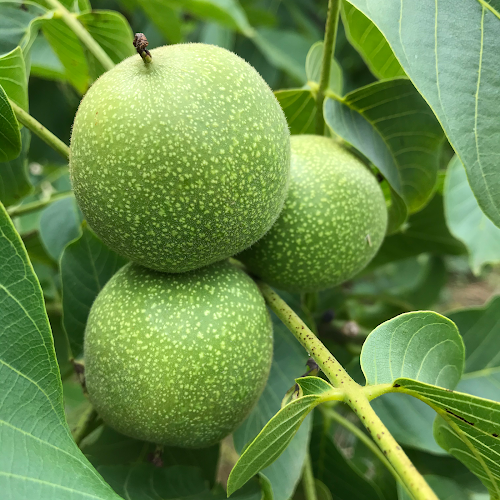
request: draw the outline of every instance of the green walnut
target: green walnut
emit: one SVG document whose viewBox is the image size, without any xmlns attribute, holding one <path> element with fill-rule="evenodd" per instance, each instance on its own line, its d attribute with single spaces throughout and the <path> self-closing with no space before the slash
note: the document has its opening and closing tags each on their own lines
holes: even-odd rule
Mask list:
<svg viewBox="0 0 500 500">
<path fill-rule="evenodd" d="M 375 178 L 359 159 L 329 138 L 303 135 L 291 137 L 291 176 L 289 192 L 281 215 L 270 231 L 258 242 L 239 256 L 251 271 L 268 283 L 283 290 L 304 292 L 321 290 L 341 283 L 357 274 L 373 257 L 382 243 L 386 231 L 387 219 L 387 209 L 383 194 Z"/>
<path fill-rule="evenodd" d="M 189 271 L 224 259 L 241 251 L 262 237 L 277 219 L 286 196 L 290 164 L 289 130 L 281 107 L 268 86 L 255 69 L 235 54 L 216 46 L 201 44 L 181 44 L 152 49 L 152 62 L 146 64 L 139 55 L 128 58 L 97 80 L 82 100 L 73 125 L 70 159 L 70 172 L 76 199 L 90 226 L 109 247 L 133 261 L 153 269 L 172 273 Z"/>
<path fill-rule="evenodd" d="M 103 288 L 92 307 L 85 332 L 84 350 L 86 382 L 90 400 L 105 423 L 122 433 L 135 438 L 165 445 L 194 448 L 212 445 L 231 433 L 247 416 L 263 391 L 269 373 L 273 350 L 272 325 L 263 298 L 254 282 L 243 272 L 225 261 L 198 270 L 180 274 L 163 274 L 132 264 L 125 265 Z"/>
</svg>

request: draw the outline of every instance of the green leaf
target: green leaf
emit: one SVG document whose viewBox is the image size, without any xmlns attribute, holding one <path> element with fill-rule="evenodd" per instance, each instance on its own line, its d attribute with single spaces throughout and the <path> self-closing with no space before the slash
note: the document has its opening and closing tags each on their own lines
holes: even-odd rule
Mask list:
<svg viewBox="0 0 500 500">
<path fill-rule="evenodd" d="M 39 33 L 32 46 L 30 53 L 30 59 L 31 65 L 30 74 L 33 76 L 39 76 L 46 79 L 67 81 L 64 67 L 48 42 L 43 35 Z"/>
<path fill-rule="evenodd" d="M 279 90 L 274 93 L 279 102 L 285 114 L 290 130 L 291 134 L 315 134 L 315 124 L 317 108 L 315 99 L 310 90 L 306 89 L 291 89 L 289 90 Z"/>
<path fill-rule="evenodd" d="M 105 499 L 119 499 L 85 458 L 74 442 L 65 419 L 62 404 L 62 387 L 51 334 L 40 287 L 21 241 L 2 205 L 0 205 L 0 335 L 0 401 L 0 439 L 2 443 L 2 452 L 0 456 L 0 491 L 7 492 L 10 500 L 24 500 L 28 498 L 59 500 L 92 498 Z"/>
<path fill-rule="evenodd" d="M 57 262 L 60 258 L 67 244 L 77 238 L 80 234 L 81 215 L 73 197 L 69 197 L 56 201 L 43 210 L 40 220 L 40 237 L 49 255 Z"/>
<path fill-rule="evenodd" d="M 482 211 L 470 187 L 465 170 L 458 157 L 454 156 L 449 165 L 447 171 L 444 192 L 444 201 L 446 220 L 451 233 L 458 239 L 464 243 L 469 253 L 471 268 L 475 274 L 479 274 L 484 265 L 490 263 L 494 264 L 500 262 L 500 231 Z"/>
<path fill-rule="evenodd" d="M 236 450 L 241 453 L 247 443 L 252 441 L 281 407 L 281 399 L 294 384 L 294 380 L 306 371 L 307 353 L 279 320 L 273 317 L 274 329 L 274 341 L 273 360 L 267 384 L 256 406 L 240 427 L 234 432 L 233 437 Z M 280 456 L 262 472 L 271 484 L 275 500 L 289 500 L 301 476 L 308 445 L 312 421 L 307 417 L 290 444 Z"/>
<path fill-rule="evenodd" d="M 321 72 L 321 68 L 323 56 L 323 49 L 324 43 L 321 41 L 312 45 L 307 55 L 305 67 L 308 85 L 314 89 L 319 84 Z M 332 59 L 328 88 L 336 94 L 340 96 L 343 92 L 343 76 L 342 69 L 339 64 L 335 59 Z"/>
<path fill-rule="evenodd" d="M 38 16 L 42 15 L 46 11 L 42 7 L 25 2 L 23 7 L 21 1 L 2 1 L 0 4 L 0 56 L 12 51 L 18 46 L 24 49 L 29 37 L 30 28 L 31 24 Z"/>
<path fill-rule="evenodd" d="M 228 28 L 212 22 L 205 22 L 201 30 L 200 35 L 200 42 L 203 43 L 214 45 L 225 48 L 232 51 L 233 50 L 235 35 L 234 31 L 233 31 Z"/>
<path fill-rule="evenodd" d="M 444 138 L 443 131 L 429 107 L 408 79 L 402 78 L 374 83 L 351 92 L 339 101 L 329 98 L 325 99 L 324 110 L 325 121 L 332 131 L 356 148 L 378 168 L 392 188 L 405 202 L 410 212 L 417 212 L 428 202 L 433 192 L 436 182 L 442 143 Z"/>
<path fill-rule="evenodd" d="M 319 377 L 311 376 L 307 376 L 296 379 L 296 383 L 298 384 L 302 391 L 303 396 L 314 395 L 320 395 L 325 392 L 334 389 L 330 383 Z"/>
<path fill-rule="evenodd" d="M 396 378 L 405 377 L 447 388 L 454 388 L 462 375 L 464 363 L 464 344 L 456 326 L 452 321 L 437 313 L 430 312 L 412 312 L 400 315 L 382 324 L 370 333 L 363 345 L 361 356 L 361 366 L 368 385 L 393 383 Z"/>
<path fill-rule="evenodd" d="M 27 168 L 28 164 L 28 154 L 31 134 L 25 127 L 21 130 L 22 146 L 22 150 L 19 156 L 15 159 L 8 162 L 0 163 L 0 202 L 7 206 L 19 203 L 23 197 L 28 195 L 32 190 L 32 186 L 28 176 Z"/>
<path fill-rule="evenodd" d="M 255 33 L 249 23 L 244 10 L 237 0 L 164 0 L 164 4 L 168 5 L 175 8 L 180 8 L 189 12 L 198 17 L 205 19 L 213 20 L 239 31 L 243 34 L 250 37 Z"/>
<path fill-rule="evenodd" d="M 18 123 L 3 87 L 0 84 L 0 163 L 11 161 L 18 157 L 21 152 L 21 137 Z"/>
<path fill-rule="evenodd" d="M 500 335 L 500 297 L 496 296 L 485 307 L 459 310 L 448 314 L 449 318 L 456 323 L 463 338 L 466 350 L 465 373 L 457 387 L 459 391 L 468 393 L 480 397 L 500 401 L 500 356 L 498 348 L 498 339 Z"/>
<path fill-rule="evenodd" d="M 449 478 L 435 475 L 424 475 L 425 480 L 433 490 L 439 499 L 440 500 L 469 500 L 469 496 L 457 482 Z M 399 482 L 398 484 L 399 500 L 413 500 Z"/>
<path fill-rule="evenodd" d="M 87 89 L 90 82 L 89 71 L 84 50 L 77 37 L 67 25 L 60 19 L 51 18 L 42 22 L 42 32 L 65 69 L 65 74 L 66 78 L 75 88 L 82 95 Z"/>
<path fill-rule="evenodd" d="M 126 436 L 106 426 L 102 426 L 82 442 L 81 447 L 83 452 L 94 466 L 98 468 L 102 466 L 125 465 L 131 466 L 148 459 L 148 455 L 155 452 L 155 445 Z M 194 466 L 201 470 L 204 478 L 212 486 L 216 478 L 217 465 L 219 453 L 219 443 L 208 448 L 198 449 L 192 449 L 169 447 L 164 447 L 160 455 L 164 466 Z"/>
<path fill-rule="evenodd" d="M 402 232 L 386 237 L 378 253 L 366 269 L 368 271 L 387 263 L 426 253 L 431 253 L 439 255 L 460 255 L 466 252 L 464 245 L 452 236 L 448 229 L 445 221 L 442 196 L 436 193 L 427 206 L 422 210 L 410 216 Z"/>
<path fill-rule="evenodd" d="M 400 0 L 351 0 L 349 1 L 371 19 L 384 35 L 405 71 L 433 110 L 443 127 L 451 144 L 465 166 L 471 187 L 482 209 L 496 225 L 500 225 L 500 178 L 497 174 L 500 151 L 500 126 L 498 120 L 500 113 L 498 60 L 497 56 L 500 51 L 500 14 L 486 0 L 471 0 L 408 2 L 402 4 Z"/>
<path fill-rule="evenodd" d="M 387 79 L 405 75 L 404 71 L 394 54 L 390 46 L 380 31 L 363 13 L 347 2 L 343 0 L 341 10 L 342 19 L 348 40 L 356 49 L 360 54 L 373 74 L 380 79 Z"/>
<path fill-rule="evenodd" d="M 28 111 L 28 100 L 27 79 L 26 68 L 23 53 L 20 47 L 16 47 L 14 50 L 0 57 L 0 84 L 3 88 L 6 94 L 13 102 L 26 111 Z"/>
<path fill-rule="evenodd" d="M 434 434 L 438 444 L 469 468 L 473 473 L 477 475 L 488 489 L 493 498 L 498 498 L 500 494 L 500 453 L 498 449 L 500 430 L 500 403 L 453 391 L 405 378 L 401 378 L 394 381 L 393 391 L 409 394 L 420 399 L 432 407 L 441 418 L 435 420 Z"/>
<path fill-rule="evenodd" d="M 228 482 L 228 495 L 230 495 L 241 487 L 257 473 L 274 462 L 290 443 L 308 413 L 318 404 L 322 401 L 322 396 L 315 394 L 295 399 L 284 407 L 269 421 L 261 432 L 242 454 L 232 470 Z"/>
<path fill-rule="evenodd" d="M 354 463 L 343 455 L 338 446 L 335 434 L 336 427 L 331 419 L 320 411 L 314 411 L 314 417 L 313 432 L 311 438 L 310 453 L 315 478 L 321 481 L 331 491 L 333 500 L 385 500 L 393 497 L 396 495 L 386 496 L 378 484 L 373 474 L 363 475 Z M 395 490 L 394 479 L 388 481 Z"/>
<path fill-rule="evenodd" d="M 124 16 L 115 11 L 95 10 L 94 11 L 79 15 L 78 19 L 98 43 L 110 57 L 113 62 L 117 64 L 126 58 L 136 54 L 136 52 L 132 42 L 134 37 L 132 30 Z M 87 51 L 87 56 L 92 79 L 95 79 L 106 71 L 95 57 Z"/>
<path fill-rule="evenodd" d="M 141 500 L 162 499 L 204 499 L 208 500 L 212 497 L 207 483 L 203 478 L 200 470 L 194 467 L 179 466 L 167 467 L 157 467 L 152 464 L 143 463 L 132 466 L 112 465 L 98 467 L 98 470 L 115 491 L 125 499 Z"/>
<path fill-rule="evenodd" d="M 64 328 L 68 336 L 73 357 L 78 357 L 82 354 L 84 333 L 88 315 L 92 304 L 100 291 L 107 282 L 127 261 L 104 245 L 84 222 L 82 229 L 82 233 L 80 237 L 66 246 L 62 255 L 60 267 L 61 271 L 62 291 L 63 321 Z"/>
<path fill-rule="evenodd" d="M 293 31 L 265 28 L 259 28 L 251 39 L 260 50 L 267 61 L 272 65 L 282 70 L 295 80 L 301 84 L 306 83 L 305 61 L 310 47 L 310 41 L 303 36 Z"/>
<path fill-rule="evenodd" d="M 140 6 L 166 39 L 171 43 L 180 43 L 182 40 L 181 26 L 182 26 L 178 10 L 169 6 L 164 0 L 137 0 Z"/>
</svg>

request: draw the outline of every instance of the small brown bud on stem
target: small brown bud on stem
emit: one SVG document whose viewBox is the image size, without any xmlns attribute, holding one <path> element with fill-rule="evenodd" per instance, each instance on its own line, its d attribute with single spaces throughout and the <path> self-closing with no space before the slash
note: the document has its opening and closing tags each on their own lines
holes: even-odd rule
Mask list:
<svg viewBox="0 0 500 500">
<path fill-rule="evenodd" d="M 133 42 L 134 47 L 145 63 L 152 63 L 152 58 L 151 53 L 147 50 L 148 42 L 146 36 L 142 33 L 136 33 Z"/>
</svg>

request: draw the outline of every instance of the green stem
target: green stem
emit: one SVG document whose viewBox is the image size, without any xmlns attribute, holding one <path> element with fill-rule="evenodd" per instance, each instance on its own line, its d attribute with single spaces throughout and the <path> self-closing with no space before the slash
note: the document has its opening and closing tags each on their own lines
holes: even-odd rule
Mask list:
<svg viewBox="0 0 500 500">
<path fill-rule="evenodd" d="M 69 157 L 70 150 L 68 146 L 47 129 L 28 113 L 12 101 L 8 100 L 19 122 L 25 126 L 67 160 Z"/>
<path fill-rule="evenodd" d="M 72 433 L 74 439 L 77 445 L 79 446 L 83 439 L 93 431 L 96 427 L 96 422 L 98 417 L 97 413 L 91 405 L 89 406 L 82 415 L 75 428 Z"/>
<path fill-rule="evenodd" d="M 319 407 L 321 412 L 329 419 L 335 421 L 350 432 L 370 450 L 383 464 L 400 484 L 406 489 L 406 485 L 402 481 L 400 477 L 392 465 L 385 456 L 372 439 L 365 434 L 360 428 L 345 418 L 335 411 L 323 405 Z"/>
<path fill-rule="evenodd" d="M 315 335 L 287 304 L 266 283 L 258 282 L 257 283 L 269 306 L 310 354 L 334 386 L 342 389 L 345 395 L 344 400 L 356 414 L 406 486 L 415 500 L 438 500 L 436 496 L 377 415 L 370 405 L 366 392 L 371 396 L 370 392 L 355 382 Z"/>
<path fill-rule="evenodd" d="M 340 364 L 302 320 L 270 286 L 262 282 L 257 283 L 269 306 L 294 335 L 306 350 L 313 358 L 330 380 L 334 386 L 344 389 L 347 385 L 356 384 Z"/>
<path fill-rule="evenodd" d="M 306 500 L 317 500 L 317 496 L 315 482 L 310 455 L 311 454 L 307 453 L 304 464 L 302 476 L 302 484 L 304 489 L 304 493 Z"/>
<path fill-rule="evenodd" d="M 329 85 L 330 73 L 336 38 L 340 8 L 340 0 L 329 0 L 324 42 L 321 73 L 316 100 L 317 110 L 316 133 L 319 135 L 324 135 L 324 126 L 323 105 L 325 97 L 325 92 Z"/>
<path fill-rule="evenodd" d="M 12 218 L 18 216 L 25 215 L 32 212 L 37 211 L 44 208 L 49 205 L 58 200 L 66 198 L 73 195 L 73 191 L 67 191 L 63 192 L 57 193 L 48 198 L 43 200 L 36 201 L 23 205 L 12 207 L 7 210 L 10 217 Z"/>
<path fill-rule="evenodd" d="M 105 51 L 102 48 L 94 39 L 80 22 L 74 14 L 70 12 L 57 0 L 45 0 L 56 12 L 87 48 L 92 53 L 105 69 L 107 71 L 113 68 L 115 64 Z"/>
</svg>

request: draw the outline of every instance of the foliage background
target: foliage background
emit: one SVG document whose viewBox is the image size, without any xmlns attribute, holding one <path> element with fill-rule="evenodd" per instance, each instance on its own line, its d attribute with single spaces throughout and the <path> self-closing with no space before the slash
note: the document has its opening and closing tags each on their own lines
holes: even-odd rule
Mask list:
<svg viewBox="0 0 500 500">
<path fill-rule="evenodd" d="M 329 99 L 324 114 L 330 128 L 386 179 L 382 185 L 391 204 L 392 230 L 372 264 L 354 280 L 317 296 L 283 295 L 289 304 L 311 325 L 356 380 L 362 381 L 359 359 L 360 347 L 367 334 L 382 322 L 408 310 L 429 309 L 446 314 L 456 322 L 468 346 L 466 373 L 458 388 L 500 402 L 500 363 L 497 359 L 500 313 L 495 296 L 500 290 L 500 230 L 483 214 L 470 188 L 462 164 L 455 158 L 439 122 L 409 81 L 384 39 L 354 5 L 344 2 L 336 45 L 334 73 L 330 82 L 331 92 L 344 100 Z M 116 11 L 124 16 L 83 14 L 81 18 L 116 62 L 134 53 L 128 33 L 145 32 L 151 47 L 180 42 L 214 43 L 233 51 L 253 65 L 275 92 L 286 112 L 292 133 L 314 132 L 313 86 L 318 83 L 318 53 L 326 19 L 325 0 L 211 0 L 92 0 L 92 8 Z M 124 261 L 104 247 L 86 226 L 72 196 L 64 195 L 71 189 L 66 162 L 37 137 L 22 129 L 23 152 L 19 157 L 0 165 L 0 200 L 9 209 L 40 282 L 52 330 L 63 383 L 65 415 L 72 430 L 89 409 L 69 360 L 70 353 L 79 357 L 86 316 L 96 294 Z M 269 384 L 254 412 L 234 436 L 234 445 L 225 441 L 217 468 L 218 448 L 195 452 L 167 449 L 163 456 L 164 468 L 157 469 L 151 463 L 152 446 L 129 439 L 101 425 L 80 444 L 84 454 L 119 495 L 136 500 L 150 498 L 144 484 L 154 484 L 159 498 L 224 497 L 220 490 L 211 491 L 216 477 L 223 482 L 235 457 L 279 408 L 282 396 L 305 370 L 306 355 L 282 325 L 276 322 L 275 357 Z M 103 70 L 58 19 L 48 19 L 32 37 L 29 23 L 47 7 L 45 2 L 0 1 L 0 82 L 5 86 L 15 47 L 21 44 L 29 71 L 28 90 L 7 94 L 65 142 L 69 142 L 72 121 L 82 94 Z M 405 497 L 375 455 L 339 422 L 339 417 L 357 426 L 351 411 L 337 407 L 316 410 L 306 421 L 286 452 L 237 496 L 255 499 L 272 489 L 275 499 L 304 498 L 299 483 L 308 443 L 320 498 L 389 499 Z M 484 498 L 487 492 L 476 477 L 437 444 L 432 432 L 433 412 L 409 396 L 387 395 L 373 406 L 421 472 L 425 474 L 441 498 Z M 413 144 L 411 152 L 402 152 L 393 136 L 394 128 L 416 136 L 426 131 L 429 140 Z M 21 213 L 32 202 L 47 200 L 61 192 L 61 199 L 39 210 Z M 88 0 L 65 0 L 65 5 L 74 12 L 87 11 Z M 423 167 L 416 190 L 414 174 L 404 167 L 414 161 Z M 376 107 L 378 116 L 365 110 Z"/>
</svg>

